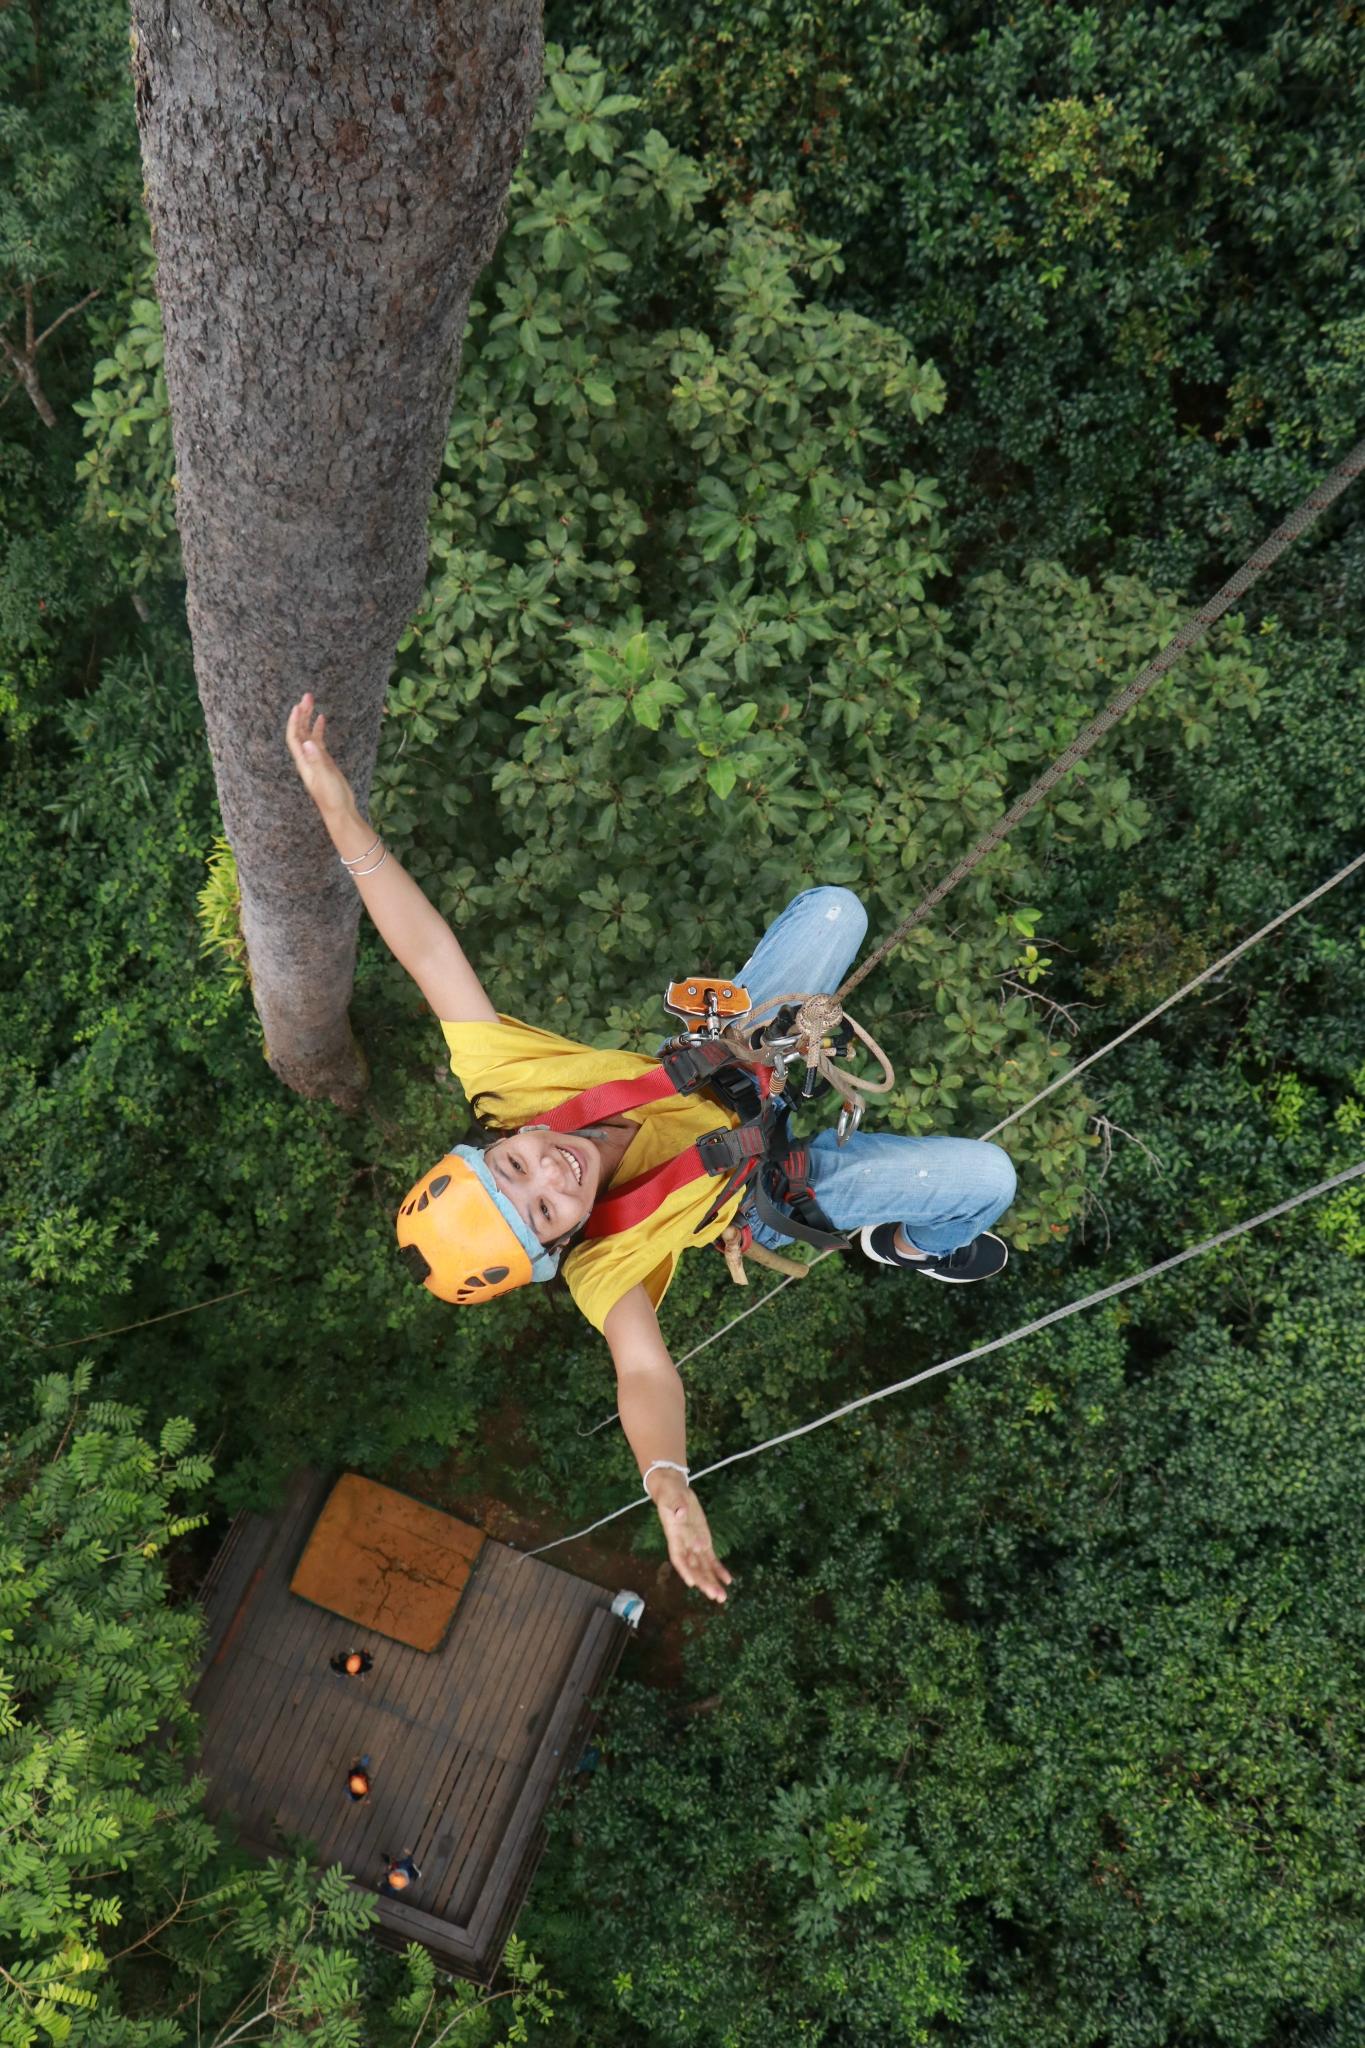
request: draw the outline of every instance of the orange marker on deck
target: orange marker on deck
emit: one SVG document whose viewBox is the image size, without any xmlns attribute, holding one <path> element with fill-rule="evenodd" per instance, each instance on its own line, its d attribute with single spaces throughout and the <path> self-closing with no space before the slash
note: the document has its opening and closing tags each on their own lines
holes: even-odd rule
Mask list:
<svg viewBox="0 0 1365 2048">
<path fill-rule="evenodd" d="M 367 1651 L 353 1649 L 343 1653 L 339 1653 L 330 1660 L 330 1667 L 340 1675 L 351 1677 L 365 1676 L 373 1667 L 373 1659 Z"/>
<path fill-rule="evenodd" d="M 385 1874 L 379 1886 L 380 1890 L 394 1896 L 402 1895 L 422 1873 L 410 1856 L 405 1855 L 396 1859 L 385 1856 L 386 1865 Z"/>
</svg>

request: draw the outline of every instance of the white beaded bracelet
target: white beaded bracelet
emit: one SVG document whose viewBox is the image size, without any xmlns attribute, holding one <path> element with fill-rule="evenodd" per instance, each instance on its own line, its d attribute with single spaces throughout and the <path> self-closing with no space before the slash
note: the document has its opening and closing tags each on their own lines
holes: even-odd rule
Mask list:
<svg viewBox="0 0 1365 2048">
<path fill-rule="evenodd" d="M 685 1483 L 690 1484 L 690 1474 L 687 1467 L 674 1461 L 663 1459 L 652 1461 L 641 1476 L 642 1488 L 648 1493 L 647 1480 L 656 1469 L 665 1469 L 678 1472 L 683 1476 Z"/>
</svg>

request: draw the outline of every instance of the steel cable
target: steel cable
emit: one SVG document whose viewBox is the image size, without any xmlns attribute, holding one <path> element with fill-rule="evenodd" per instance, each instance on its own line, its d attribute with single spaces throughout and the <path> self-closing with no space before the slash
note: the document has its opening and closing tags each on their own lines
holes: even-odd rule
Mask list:
<svg viewBox="0 0 1365 2048">
<path fill-rule="evenodd" d="M 1256 1216 L 1135 1274 L 1041 1316 L 1019 1328 L 843 1404 L 815 1419 L 719 1459 L 690 1476 L 693 1485 L 720 1471 L 813 1432 L 873 1404 L 1034 1335 L 1041 1330 L 1139 1286 L 1365 1174 L 1365 1159 Z M 640 1506 L 652 1504 L 650 1495 L 643 1493 L 592 1524 L 523 1554 L 534 1557 L 587 1536 Z M 765 1301 L 781 1289 L 773 1289 Z"/>
</svg>

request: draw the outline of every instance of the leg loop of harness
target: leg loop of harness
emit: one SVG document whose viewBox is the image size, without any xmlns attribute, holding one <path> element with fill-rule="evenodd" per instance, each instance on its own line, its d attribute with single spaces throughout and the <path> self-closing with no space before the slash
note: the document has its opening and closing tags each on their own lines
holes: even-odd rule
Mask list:
<svg viewBox="0 0 1365 2048">
<path fill-rule="evenodd" d="M 753 1174 L 746 1211 L 783 1236 L 827 1250 L 848 1249 L 850 1238 L 835 1231 L 817 1202 L 808 1178 L 809 1160 L 807 1147 L 802 1146 L 767 1156 Z M 790 1278 L 804 1277 L 808 1267 L 756 1243 L 747 1224 L 737 1220 L 718 1241 L 735 1284 L 747 1285 L 744 1257 Z"/>
<path fill-rule="evenodd" d="M 804 1178 L 807 1165 L 806 1148 L 796 1148 L 780 1161 L 769 1162 L 755 1175 L 751 1196 L 753 1211 L 761 1221 L 781 1234 L 826 1250 L 846 1249 L 851 1241 L 833 1228 L 816 1201 L 808 1182 Z"/>
</svg>

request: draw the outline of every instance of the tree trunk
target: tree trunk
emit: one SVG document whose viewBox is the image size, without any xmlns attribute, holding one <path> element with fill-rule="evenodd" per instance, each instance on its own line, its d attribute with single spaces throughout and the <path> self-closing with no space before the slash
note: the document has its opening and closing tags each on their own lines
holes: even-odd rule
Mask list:
<svg viewBox="0 0 1365 2048">
<path fill-rule="evenodd" d="M 308 688 L 328 715 L 329 741 L 365 804 L 396 640 L 418 599 L 425 574 L 427 509 L 442 450 L 471 290 L 494 246 L 543 73 L 540 0 L 133 0 L 136 99 L 163 314 L 190 629 L 224 824 L 237 860 L 253 990 L 272 1068 L 292 1089 L 354 1107 L 367 1075 L 347 1022 L 359 901 L 294 773 L 282 739 L 288 708 Z"/>
</svg>

